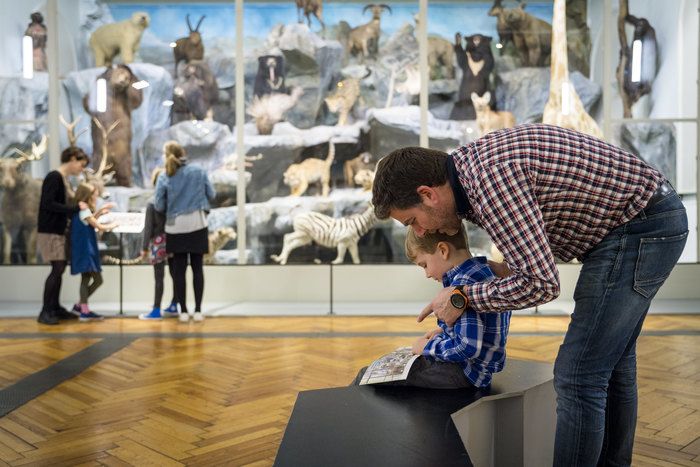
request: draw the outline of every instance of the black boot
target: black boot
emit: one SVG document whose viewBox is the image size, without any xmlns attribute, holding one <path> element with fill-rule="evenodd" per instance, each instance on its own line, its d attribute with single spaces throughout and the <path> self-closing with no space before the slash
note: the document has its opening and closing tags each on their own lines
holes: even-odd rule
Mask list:
<svg viewBox="0 0 700 467">
<path fill-rule="evenodd" d="M 65 308 L 61 306 L 60 305 L 58 309 L 54 311 L 54 316 L 60 320 L 74 320 L 78 319 L 79 315 L 79 313 L 73 313 L 69 311 Z"/>
<path fill-rule="evenodd" d="M 59 320 L 52 311 L 42 310 L 37 320 L 39 323 L 49 325 L 55 325 L 59 324 Z"/>
</svg>

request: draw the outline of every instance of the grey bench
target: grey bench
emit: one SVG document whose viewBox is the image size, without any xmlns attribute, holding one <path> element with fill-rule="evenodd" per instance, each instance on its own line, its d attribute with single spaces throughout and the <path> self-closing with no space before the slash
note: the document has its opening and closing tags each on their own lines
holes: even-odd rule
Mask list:
<svg viewBox="0 0 700 467">
<path fill-rule="evenodd" d="M 555 422 L 555 405 L 551 365 L 510 359 L 504 371 L 496 375 L 490 391 L 486 394 L 471 394 L 458 390 L 432 390 L 416 388 L 381 386 L 353 386 L 300 392 L 297 399 L 275 460 L 275 466 L 436 466 L 520 466 L 534 466 L 551 465 Z"/>
</svg>

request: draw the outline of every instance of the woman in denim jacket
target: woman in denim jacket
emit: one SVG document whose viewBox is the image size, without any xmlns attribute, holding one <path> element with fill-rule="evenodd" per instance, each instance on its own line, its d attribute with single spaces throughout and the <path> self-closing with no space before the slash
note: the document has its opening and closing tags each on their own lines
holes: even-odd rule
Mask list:
<svg viewBox="0 0 700 467">
<path fill-rule="evenodd" d="M 195 165 L 187 164 L 184 150 L 175 140 L 164 143 L 165 173 L 160 175 L 156 184 L 155 209 L 166 214 L 165 231 L 167 235 L 166 249 L 168 253 L 173 255 L 173 267 L 175 294 L 180 305 L 180 322 L 187 322 L 189 318 L 186 303 L 186 271 L 189 255 L 189 263 L 192 269 L 195 300 L 195 312 L 192 319 L 198 322 L 203 321 L 201 306 L 204 286 L 203 267 L 203 255 L 208 253 L 208 228 L 206 211 L 210 208 L 209 201 L 214 198 L 215 192 L 205 170 Z"/>
</svg>

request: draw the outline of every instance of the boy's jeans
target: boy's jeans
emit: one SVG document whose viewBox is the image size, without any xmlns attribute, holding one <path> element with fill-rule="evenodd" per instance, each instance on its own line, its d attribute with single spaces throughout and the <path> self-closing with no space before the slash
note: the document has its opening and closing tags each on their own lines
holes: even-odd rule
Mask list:
<svg viewBox="0 0 700 467">
<path fill-rule="evenodd" d="M 575 307 L 568 330 L 555 362 L 554 383 L 557 394 L 557 422 L 555 444 L 554 465 L 570 467 L 604 465 L 630 465 L 637 415 L 636 342 L 651 301 L 674 267 L 684 248 L 688 233 L 686 212 L 678 196 L 673 192 L 639 214 L 635 218 L 612 231 L 584 257 L 583 265 L 574 294 Z"/>
</svg>

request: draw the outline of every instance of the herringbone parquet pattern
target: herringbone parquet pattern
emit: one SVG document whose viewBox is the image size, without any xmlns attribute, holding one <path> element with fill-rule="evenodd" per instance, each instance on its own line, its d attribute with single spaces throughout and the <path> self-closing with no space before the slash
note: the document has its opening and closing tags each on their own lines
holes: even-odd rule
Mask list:
<svg viewBox="0 0 700 467">
<path fill-rule="evenodd" d="M 272 465 L 298 391 L 349 384 L 358 369 L 385 352 L 412 342 L 413 336 L 334 337 L 332 333 L 420 332 L 433 324 L 417 325 L 412 317 L 376 318 L 317 317 L 313 318 L 211 318 L 202 325 L 179 325 L 173 322 L 142 323 L 132 319 L 55 327 L 41 339 L 4 339 L 0 348 L 4 363 L 20 357 L 23 371 L 1 372 L 6 384 L 87 346 L 95 340 L 59 336 L 65 332 L 149 332 L 254 333 L 318 332 L 317 337 L 214 337 L 196 336 L 184 338 L 144 337 L 0 419 L 0 465 L 158 465 Z M 638 342 L 640 407 L 634 465 L 700 465 L 700 337 L 696 335 L 642 336 Z M 510 336 L 508 345 L 509 357 L 553 362 L 563 334 L 552 336 Z M 567 318 L 514 317 L 511 332 L 564 332 Z M 700 330 L 700 317 L 652 317 L 648 321 L 645 330 Z M 41 328 L 29 320 L 1 320 L 1 331 L 36 332 Z"/>
</svg>

